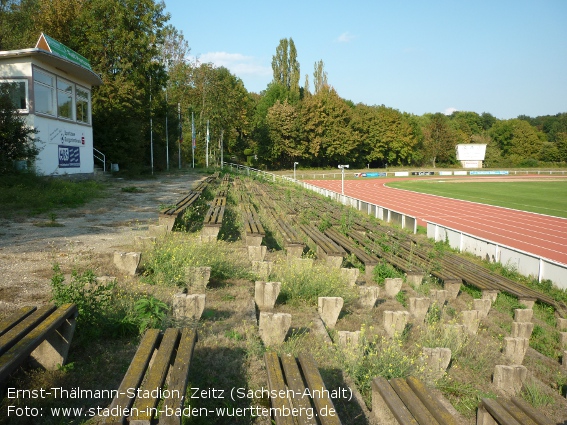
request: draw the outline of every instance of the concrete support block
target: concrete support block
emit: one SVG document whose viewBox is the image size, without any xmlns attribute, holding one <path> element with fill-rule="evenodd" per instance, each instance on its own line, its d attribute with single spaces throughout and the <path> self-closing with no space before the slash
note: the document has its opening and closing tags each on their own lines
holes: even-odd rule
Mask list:
<svg viewBox="0 0 567 425">
<path fill-rule="evenodd" d="M 260 311 L 266 311 L 273 310 L 276 301 L 281 289 L 281 282 L 271 282 L 255 281 L 255 295 L 254 299 L 257 306 Z"/>
<path fill-rule="evenodd" d="M 419 322 L 423 322 L 428 310 L 431 303 L 430 298 L 424 297 L 419 298 L 417 297 L 409 297 L 408 309 L 410 314 Z"/>
<path fill-rule="evenodd" d="M 206 288 L 209 282 L 210 277 L 211 273 L 211 267 L 201 266 L 203 267 L 185 267 L 185 280 L 187 287 L 191 293 L 195 293 L 196 291 L 203 292 Z"/>
<path fill-rule="evenodd" d="M 490 310 L 491 306 L 492 303 L 490 299 L 474 299 L 473 302 L 473 308 L 474 310 L 478 310 L 480 313 L 480 319 L 486 318 Z"/>
<path fill-rule="evenodd" d="M 477 310 L 469 310 L 461 312 L 462 319 L 462 323 L 464 326 L 467 333 L 472 335 L 477 333 L 480 322 L 480 312 Z"/>
<path fill-rule="evenodd" d="M 177 319 L 182 319 L 199 320 L 204 310 L 206 303 L 206 294 L 189 294 L 179 293 L 174 295 L 173 300 L 173 316 Z"/>
<path fill-rule="evenodd" d="M 30 355 L 30 363 L 35 367 L 41 367 L 48 370 L 57 370 L 61 365 L 65 365 L 72 339 L 76 326 L 76 317 L 71 317 L 67 319 L 40 344 Z"/>
<path fill-rule="evenodd" d="M 343 298 L 339 297 L 318 297 L 318 311 L 320 316 L 327 328 L 333 329 L 335 326 L 344 303 Z"/>
<path fill-rule="evenodd" d="M 406 275 L 406 280 L 408 284 L 415 286 L 420 286 L 423 280 L 424 274 L 420 272 L 408 272 Z"/>
<path fill-rule="evenodd" d="M 511 329 L 511 337 L 520 338 L 530 338 L 534 328 L 534 324 L 530 322 L 513 322 Z"/>
<path fill-rule="evenodd" d="M 529 346 L 529 339 L 524 338 L 504 337 L 504 348 L 503 353 L 508 362 L 513 365 L 522 365 L 525 354 Z"/>
<path fill-rule="evenodd" d="M 453 279 L 449 280 L 449 279 L 444 281 L 444 289 L 447 290 L 447 298 L 448 300 L 452 300 L 456 299 L 460 291 L 461 286 L 462 284 L 462 280 L 458 279 Z"/>
<path fill-rule="evenodd" d="M 451 350 L 448 348 L 443 348 L 439 347 L 435 348 L 426 348 L 424 347 L 422 351 L 422 359 L 427 368 L 435 375 L 433 376 L 439 376 L 445 373 L 449 365 L 451 358 Z"/>
<path fill-rule="evenodd" d="M 277 313 L 261 312 L 259 319 L 259 334 L 265 346 L 269 347 L 283 343 L 291 325 L 291 315 L 286 313 Z"/>
<path fill-rule="evenodd" d="M 263 236 L 259 235 L 246 235 L 246 244 L 248 247 L 253 246 L 257 247 L 262 245 L 261 244 L 263 239 Z"/>
<path fill-rule="evenodd" d="M 265 246 L 249 246 L 251 245 L 247 246 L 248 252 L 248 256 L 250 261 L 263 261 L 266 255 L 267 251 L 267 247 Z"/>
<path fill-rule="evenodd" d="M 141 252 L 114 252 L 114 265 L 121 271 L 131 276 L 135 275 L 138 267 L 141 260 Z"/>
<path fill-rule="evenodd" d="M 561 318 L 557 318 L 557 328 L 560 332 L 563 331 L 567 331 L 567 319 Z"/>
<path fill-rule="evenodd" d="M 484 299 L 490 299 L 493 304 L 495 302 L 499 292 L 498 290 L 482 290 L 482 294 L 481 298 Z"/>
<path fill-rule="evenodd" d="M 399 425 L 399 422 L 396 420 L 381 394 L 379 389 L 381 385 L 385 385 L 385 378 L 381 377 L 377 377 L 372 380 L 372 414 L 374 418 L 375 423 L 379 425 Z"/>
<path fill-rule="evenodd" d="M 338 344 L 341 346 L 354 348 L 358 346 L 361 332 L 359 331 L 352 332 L 348 331 L 338 331 Z"/>
<path fill-rule="evenodd" d="M 519 303 L 525 306 L 527 310 L 528 309 L 533 309 L 534 303 L 535 305 L 535 300 L 531 298 L 518 298 Z"/>
<path fill-rule="evenodd" d="M 562 359 L 562 363 L 561 363 L 563 368 L 566 369 L 567 369 L 567 350 L 564 350 L 563 352 Z"/>
<path fill-rule="evenodd" d="M 148 231 L 151 236 L 159 236 L 163 235 L 169 231 L 167 230 L 172 230 L 165 225 L 160 225 L 149 225 L 148 227 Z"/>
<path fill-rule="evenodd" d="M 514 309 L 514 321 L 517 322 L 531 322 L 532 320 L 533 314 L 533 310 L 529 309 Z"/>
<path fill-rule="evenodd" d="M 358 302 L 361 307 L 370 309 L 373 308 L 379 296 L 380 292 L 380 286 L 360 286 L 359 289 L 360 297 Z"/>
<path fill-rule="evenodd" d="M 563 348 L 567 348 L 567 332 L 559 332 L 559 336 L 560 346 Z"/>
<path fill-rule="evenodd" d="M 341 268 L 341 274 L 347 281 L 350 286 L 355 286 L 360 273 L 360 270 L 357 268 Z"/>
<path fill-rule="evenodd" d="M 496 387 L 498 389 L 508 396 L 512 397 L 519 393 L 527 376 L 527 368 L 521 365 L 514 365 L 510 366 L 506 365 L 496 365 L 494 370 L 493 379 L 493 383 Z"/>
<path fill-rule="evenodd" d="M 164 226 L 167 232 L 168 231 L 172 231 L 176 220 L 176 216 L 165 215 L 161 215 L 161 213 L 158 220 L 159 226 Z"/>
<path fill-rule="evenodd" d="M 385 295 L 388 297 L 393 298 L 398 294 L 401 289 L 403 282 L 404 281 L 400 278 L 386 278 L 385 281 Z"/>
<path fill-rule="evenodd" d="M 384 327 L 388 336 L 392 337 L 396 335 L 401 335 L 403 332 L 408 322 L 410 314 L 406 311 L 383 311 L 384 323 Z"/>
<path fill-rule="evenodd" d="M 304 247 L 303 245 L 287 245 L 285 248 L 287 257 L 290 258 L 300 258 L 303 253 Z"/>
<path fill-rule="evenodd" d="M 337 269 L 341 268 L 341 266 L 343 262 L 343 257 L 338 255 L 326 255 L 323 257 L 326 265 L 332 268 L 336 268 Z"/>
<path fill-rule="evenodd" d="M 220 231 L 220 226 L 203 226 L 201 233 L 202 241 L 205 242 L 210 242 L 217 239 Z"/>
<path fill-rule="evenodd" d="M 156 242 L 156 237 L 154 236 L 135 236 L 134 240 L 136 248 L 143 249 L 152 249 Z"/>
<path fill-rule="evenodd" d="M 268 279 L 273 267 L 273 262 L 269 261 L 252 261 L 252 271 L 256 274 L 257 274 L 259 278 L 263 280 L 267 280 Z"/>
<path fill-rule="evenodd" d="M 441 309 L 445 304 L 447 299 L 448 293 L 446 290 L 430 290 L 430 294 L 429 295 L 432 301 L 432 303 L 436 303 Z"/>
</svg>

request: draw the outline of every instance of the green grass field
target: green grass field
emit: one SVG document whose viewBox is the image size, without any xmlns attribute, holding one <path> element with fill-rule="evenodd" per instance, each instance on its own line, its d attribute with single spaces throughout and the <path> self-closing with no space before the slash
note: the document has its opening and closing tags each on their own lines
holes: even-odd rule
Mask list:
<svg viewBox="0 0 567 425">
<path fill-rule="evenodd" d="M 525 181 L 497 182 L 483 181 L 467 182 L 435 179 L 418 181 L 410 180 L 389 183 L 388 186 L 408 190 L 498 206 L 560 217 L 567 218 L 567 181 Z"/>
</svg>

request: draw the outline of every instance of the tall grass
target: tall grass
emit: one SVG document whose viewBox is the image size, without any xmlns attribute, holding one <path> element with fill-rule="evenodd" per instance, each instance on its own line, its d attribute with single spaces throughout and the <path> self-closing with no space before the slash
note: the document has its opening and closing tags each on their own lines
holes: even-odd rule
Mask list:
<svg viewBox="0 0 567 425">
<path fill-rule="evenodd" d="M 220 240 L 210 243 L 201 243 L 195 235 L 174 232 L 168 234 L 156 242 L 152 250 L 144 253 L 142 267 L 144 271 L 143 280 L 147 283 L 156 285 L 177 286 L 182 286 L 186 285 L 185 272 L 186 267 L 211 267 L 211 278 L 221 280 L 232 278 L 242 278 L 253 279 L 246 253 L 235 249 L 232 244 Z"/>
<path fill-rule="evenodd" d="M 292 262 L 282 261 L 276 264 L 270 278 L 275 281 L 280 281 L 282 285 L 280 293 L 280 299 L 284 302 L 293 306 L 297 306 L 302 304 L 316 306 L 318 303 L 318 297 L 342 297 L 345 303 L 348 304 L 356 298 L 357 294 L 354 288 L 348 286 L 345 279 L 338 269 L 331 269 L 327 266 L 323 264 L 314 264 L 311 266 L 306 265 L 299 261 Z"/>
</svg>

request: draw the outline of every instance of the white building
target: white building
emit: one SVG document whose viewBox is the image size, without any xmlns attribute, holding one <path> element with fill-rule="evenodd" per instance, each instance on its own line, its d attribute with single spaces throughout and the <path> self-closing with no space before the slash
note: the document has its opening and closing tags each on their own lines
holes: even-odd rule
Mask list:
<svg viewBox="0 0 567 425">
<path fill-rule="evenodd" d="M 37 145 L 41 150 L 35 162 L 36 173 L 44 175 L 54 175 L 88 173 L 93 173 L 94 167 L 92 119 L 91 114 L 91 88 L 102 84 L 101 78 L 93 72 L 87 59 L 48 36 L 41 34 L 35 48 L 0 52 L 0 84 L 10 84 L 10 93 L 21 114 L 25 114 L 28 124 L 39 131 L 35 136 Z"/>
</svg>

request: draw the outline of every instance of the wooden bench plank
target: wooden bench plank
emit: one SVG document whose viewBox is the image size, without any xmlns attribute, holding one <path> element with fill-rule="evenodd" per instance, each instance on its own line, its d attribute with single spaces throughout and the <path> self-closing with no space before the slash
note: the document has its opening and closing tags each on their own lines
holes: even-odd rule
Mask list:
<svg viewBox="0 0 567 425">
<path fill-rule="evenodd" d="M 185 394 L 188 383 L 188 376 L 190 364 L 193 356 L 194 348 L 198 338 L 196 330 L 184 328 L 182 332 L 174 365 L 173 364 L 168 387 L 169 393 L 169 397 L 165 398 L 163 404 L 165 412 L 175 412 L 184 407 Z M 178 425 L 180 422 L 180 418 L 175 416 L 169 416 L 163 415 L 159 421 L 159 425 Z"/>
<path fill-rule="evenodd" d="M 109 408 L 110 411 L 116 407 L 120 407 L 124 413 L 124 409 L 130 409 L 135 399 L 131 397 L 130 390 L 138 388 L 142 381 L 155 349 L 160 340 L 161 335 L 159 329 L 148 329 L 145 333 L 133 359 L 118 389 L 117 395 L 112 402 Z M 121 424 L 125 423 L 125 417 L 112 417 L 110 416 L 105 418 L 105 424 Z"/>
<path fill-rule="evenodd" d="M 540 425 L 530 418 L 520 407 L 513 403 L 509 400 L 502 399 L 498 399 L 499 404 L 511 415 L 519 422 L 523 425 Z"/>
<path fill-rule="evenodd" d="M 61 327 L 63 323 L 70 319 L 75 319 L 78 313 L 77 306 L 69 303 L 61 306 L 50 314 L 34 328 L 10 348 L 0 356 L 0 383 L 4 382 L 8 375 L 10 374 L 29 358 L 32 352 L 42 344 L 50 334 Z"/>
<path fill-rule="evenodd" d="M 31 313 L 11 329 L 0 337 L 0 354 L 3 354 L 12 347 L 40 323 L 54 311 L 56 310 L 56 307 L 52 305 L 47 305 Z"/>
<path fill-rule="evenodd" d="M 480 407 L 485 409 L 500 425 L 523 425 L 519 422 L 499 404 L 497 400 L 493 399 L 485 398 L 481 400 L 481 405 Z M 482 415 L 483 413 L 480 408 L 478 414 Z"/>
<path fill-rule="evenodd" d="M 283 409 L 291 409 L 291 404 L 287 396 L 283 396 L 286 392 L 286 387 L 278 355 L 274 352 L 265 352 L 264 357 L 268 379 L 268 384 L 270 391 L 270 395 L 275 396 L 270 398 L 271 405 L 275 412 L 283 412 Z M 276 425 L 294 425 L 293 417 L 290 415 L 282 415 L 274 414 Z"/>
<path fill-rule="evenodd" d="M 23 307 L 13 314 L 8 316 L 0 321 L 0 336 L 4 334 L 15 326 L 32 313 L 38 308 L 29 306 L 27 307 Z"/>
<path fill-rule="evenodd" d="M 320 374 L 314 359 L 310 354 L 305 353 L 299 354 L 298 359 L 306 381 L 312 393 L 313 399 L 317 412 L 318 418 L 323 425 L 341 425 L 341 422 L 337 414 L 332 401 L 329 396 L 322 378 Z M 333 415 L 329 414 L 334 411 Z"/>
<path fill-rule="evenodd" d="M 389 382 L 392 387 L 410 412 L 420 425 L 438 425 L 438 423 L 431 413 L 428 410 L 403 378 L 397 378 L 389 380 Z"/>
<path fill-rule="evenodd" d="M 456 419 L 438 399 L 432 395 L 430 390 L 425 385 L 425 384 L 416 377 L 411 376 L 406 378 L 406 382 L 428 410 L 435 418 L 440 425 L 459 425 Z"/>
<path fill-rule="evenodd" d="M 419 425 L 413 416 L 392 387 L 386 378 L 382 377 L 375 377 L 372 382 L 373 393 L 377 391 L 386 406 L 389 410 L 393 417 L 397 420 L 400 425 Z M 373 402 L 373 412 L 374 410 L 374 400 Z"/>
<path fill-rule="evenodd" d="M 297 361 L 294 356 L 288 355 L 281 355 L 281 362 L 288 388 L 296 395 L 291 400 L 294 406 L 300 413 L 300 415 L 295 417 L 300 425 L 318 425 L 314 414 L 310 419 L 306 414 L 309 410 L 313 411 L 309 396 L 299 396 L 306 393 L 306 388 L 298 366 Z"/>
<path fill-rule="evenodd" d="M 519 397 L 512 397 L 511 402 L 520 408 L 528 417 L 539 425 L 554 425 L 556 424 L 549 419 L 540 412 L 536 411 L 533 407 L 524 400 Z"/>
<path fill-rule="evenodd" d="M 154 411 L 161 397 L 156 390 L 162 388 L 166 378 L 168 370 L 172 360 L 179 336 L 179 330 L 176 328 L 168 328 L 165 332 L 163 336 L 156 355 L 148 372 L 145 380 L 139 390 L 143 397 L 138 397 L 134 403 L 133 410 L 136 415 L 131 415 L 129 423 L 133 425 L 149 425 L 154 416 Z"/>
</svg>

